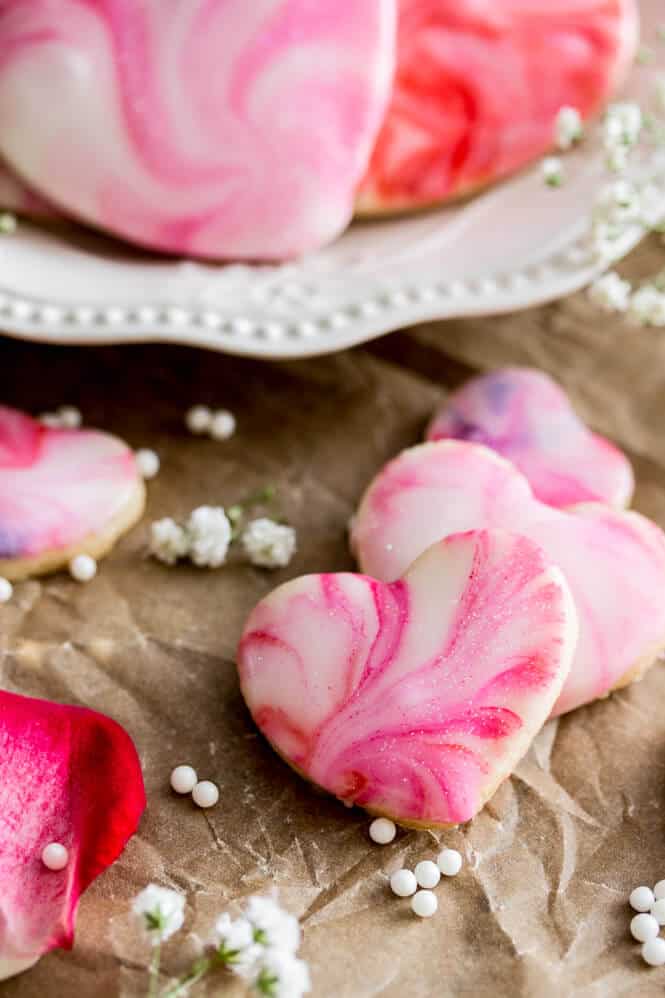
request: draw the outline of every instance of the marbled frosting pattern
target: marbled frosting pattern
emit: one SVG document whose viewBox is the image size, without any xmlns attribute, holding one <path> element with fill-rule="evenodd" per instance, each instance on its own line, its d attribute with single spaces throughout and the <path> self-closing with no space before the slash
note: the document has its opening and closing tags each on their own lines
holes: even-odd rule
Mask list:
<svg viewBox="0 0 665 998">
<path fill-rule="evenodd" d="M 397 72 L 392 101 L 360 191 L 360 210 L 387 211 L 412 207 L 466 194 L 529 163 L 552 146 L 555 115 L 564 104 L 578 108 L 585 118 L 598 111 L 626 74 L 637 44 L 637 12 L 635 0 L 399 0 Z"/>
<path fill-rule="evenodd" d="M 512 769 L 551 710 L 569 668 L 576 635 L 576 615 L 565 582 L 534 543 L 502 531 L 482 531 L 450 537 L 427 550 L 400 580 L 388 585 L 351 573 L 305 576 L 280 587 L 259 603 L 249 618 L 238 651 L 242 691 L 257 724 L 279 753 L 306 777 L 348 803 L 354 803 L 406 823 L 441 825 L 469 821 Z"/>
<path fill-rule="evenodd" d="M 459 531 L 492 527 L 518 531 L 542 546 L 548 558 L 562 570 L 570 586 L 579 616 L 580 634 L 572 669 L 554 711 L 559 714 L 606 695 L 615 687 L 642 674 L 665 644 L 665 535 L 655 524 L 637 513 L 615 510 L 597 503 L 582 504 L 562 512 L 535 500 L 527 481 L 512 465 L 481 445 L 466 442 L 444 441 L 410 448 L 384 467 L 369 486 L 354 520 L 351 542 L 362 570 L 387 582 L 398 578 L 419 554 L 440 538 Z"/>
<path fill-rule="evenodd" d="M 51 429 L 17 410 L 0 406 L 0 567 L 9 575 L 10 562 L 39 556 L 75 545 L 87 538 L 105 531 L 113 519 L 129 506 L 137 491 L 143 489 L 132 451 L 118 439 L 96 431 Z"/>
<path fill-rule="evenodd" d="M 343 229 L 352 214 L 355 189 L 366 166 L 389 96 L 394 58 L 395 0 L 364 0 L 359 4 L 334 0 L 36 0 L 0 1 L 0 151 L 36 189 L 76 216 L 148 247 L 200 256 L 270 259 L 289 257 L 327 242 Z"/>
<path fill-rule="evenodd" d="M 633 469 L 625 455 L 606 439 L 590 431 L 575 413 L 564 391 L 546 374 L 529 368 L 505 368 L 471 380 L 451 395 L 434 416 L 425 436 L 432 441 L 451 438 L 484 444 L 511 461 L 527 478 L 536 497 L 549 505 L 563 507 L 581 502 L 596 501 L 622 508 L 630 502 L 634 485 Z"/>
</svg>

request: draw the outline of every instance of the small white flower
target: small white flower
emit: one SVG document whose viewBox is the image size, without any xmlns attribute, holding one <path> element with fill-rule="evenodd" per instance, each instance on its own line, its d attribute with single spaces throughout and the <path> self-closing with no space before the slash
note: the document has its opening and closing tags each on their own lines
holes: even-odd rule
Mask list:
<svg viewBox="0 0 665 998">
<path fill-rule="evenodd" d="M 655 98 L 658 109 L 661 113 L 665 113 L 665 75 L 661 74 L 657 78 L 655 82 Z"/>
<path fill-rule="evenodd" d="M 596 280 L 589 288 L 588 295 L 593 303 L 608 312 L 627 312 L 629 305 L 632 288 L 630 282 L 623 280 L 616 272 L 611 271 Z"/>
<path fill-rule="evenodd" d="M 233 921 L 226 912 L 218 918 L 215 928 L 215 939 L 216 947 L 223 953 L 226 964 L 236 975 L 247 981 L 255 980 L 260 968 L 260 962 L 264 952 L 264 947 L 254 941 L 254 927 L 247 918 L 239 918 Z"/>
<path fill-rule="evenodd" d="M 300 943 L 301 934 L 299 922 L 294 916 L 282 909 L 276 901 L 269 897 L 252 896 L 249 900 L 246 911 L 246 916 L 253 928 L 255 941 L 266 947 L 290 954 L 294 954 L 297 950 Z"/>
<path fill-rule="evenodd" d="M 628 312 L 629 319 L 635 324 L 660 327 L 665 326 L 665 294 L 652 284 L 646 284 L 632 295 Z"/>
<path fill-rule="evenodd" d="M 606 165 L 608 170 L 613 173 L 619 174 L 625 171 L 628 165 L 629 159 L 629 149 L 625 146 L 618 146 L 608 151 L 606 158 Z"/>
<path fill-rule="evenodd" d="M 183 926 L 184 919 L 185 897 L 180 893 L 151 883 L 133 899 L 132 906 L 132 912 L 139 918 L 148 937 L 153 945 L 166 941 Z"/>
<path fill-rule="evenodd" d="M 6 235 L 10 235 L 16 232 L 18 224 L 16 216 L 11 213 L 3 212 L 0 215 L 0 234 Z"/>
<path fill-rule="evenodd" d="M 189 556 L 196 566 L 213 568 L 221 566 L 225 562 L 232 535 L 231 525 L 223 507 L 200 506 L 190 514 L 186 529 L 189 540 Z"/>
<path fill-rule="evenodd" d="M 559 187 L 562 185 L 564 178 L 563 164 L 559 157 L 547 157 L 542 161 L 541 168 L 543 177 L 546 183 L 552 187 Z"/>
<path fill-rule="evenodd" d="M 150 553 L 157 559 L 167 564 L 172 565 L 180 558 L 185 556 L 189 550 L 189 539 L 185 531 L 170 516 L 151 523 Z"/>
<path fill-rule="evenodd" d="M 641 219 L 641 195 L 635 185 L 625 179 L 617 179 L 603 186 L 598 193 L 594 201 L 593 212 L 594 221 L 604 222 L 622 227 Z"/>
<path fill-rule="evenodd" d="M 257 992 L 267 998 L 298 998 L 311 991 L 311 981 L 308 967 L 306 963 L 289 953 L 271 950 L 266 952 L 260 971 L 254 985 Z"/>
<path fill-rule="evenodd" d="M 603 128 L 603 137 L 606 150 L 610 151 L 620 146 L 632 147 L 638 142 L 643 125 L 643 117 L 641 107 L 636 102 L 618 102 L 608 106 L 605 116 Z"/>
<path fill-rule="evenodd" d="M 554 137 L 556 146 L 561 150 L 567 150 L 580 141 L 583 135 L 583 128 L 582 119 L 580 113 L 576 108 L 569 106 L 564 106 L 560 108 L 555 120 Z"/>
<path fill-rule="evenodd" d="M 279 524 L 268 518 L 263 517 L 250 522 L 242 534 L 242 543 L 249 560 L 255 565 L 265 567 L 282 567 L 288 565 L 296 549 L 296 531 L 291 527 Z"/>
</svg>

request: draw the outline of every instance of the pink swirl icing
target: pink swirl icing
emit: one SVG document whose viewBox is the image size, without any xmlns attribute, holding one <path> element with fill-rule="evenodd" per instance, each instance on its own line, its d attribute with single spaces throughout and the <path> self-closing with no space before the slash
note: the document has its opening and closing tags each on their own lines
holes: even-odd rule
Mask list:
<svg viewBox="0 0 665 998">
<path fill-rule="evenodd" d="M 55 218 L 58 214 L 44 199 L 21 182 L 8 165 L 0 157 L 0 211 L 8 211 L 37 218 Z"/>
<path fill-rule="evenodd" d="M 548 558 L 561 568 L 569 584 L 578 611 L 580 634 L 572 669 L 553 713 L 559 714 L 603 696 L 629 676 L 632 670 L 643 671 L 665 644 L 665 535 L 654 523 L 634 512 L 619 511 L 591 502 L 561 512 L 534 499 L 527 480 L 506 461 L 479 444 L 449 441 L 420 445 L 403 452 L 379 473 L 363 497 L 352 531 L 352 545 L 363 571 L 386 581 L 397 578 L 417 556 L 439 538 L 464 530 L 494 527 L 518 531 L 542 546 Z"/>
<path fill-rule="evenodd" d="M 393 98 L 360 192 L 360 209 L 393 210 L 462 195 L 521 167 L 544 153 L 552 144 L 554 119 L 561 106 L 573 105 L 586 117 L 597 112 L 628 70 L 638 41 L 636 0 L 399 0 L 397 70 Z"/>
<path fill-rule="evenodd" d="M 576 614 L 565 583 L 534 543 L 502 531 L 483 531 L 451 537 L 428 550 L 399 581 L 386 585 L 367 577 L 349 574 L 305 576 L 283 585 L 259 603 L 250 616 L 240 643 L 238 665 L 243 693 L 256 722 L 280 754 L 309 779 L 344 800 L 407 822 L 438 825 L 468 821 L 510 772 L 549 713 L 567 673 L 576 636 Z"/>
<path fill-rule="evenodd" d="M 5 573 L 11 561 L 34 557 L 69 547 L 107 529 L 110 522 L 128 506 L 141 486 L 132 451 L 117 438 L 95 431 L 50 429 L 16 410 L 0 406 L 0 560 Z"/>
<path fill-rule="evenodd" d="M 37 189 L 75 215 L 143 245 L 173 252 L 215 257 L 283 258 L 320 245 L 338 235 L 351 216 L 355 189 L 366 165 L 388 98 L 393 64 L 395 0 L 365 0 L 360 4 L 341 4 L 333 0 L 132 0 L 13 0 L 0 4 L 0 145 L 4 154 Z M 45 94 L 59 95 L 45 103 Z"/>
<path fill-rule="evenodd" d="M 428 441 L 451 438 L 484 444 L 511 461 L 527 478 L 536 497 L 549 505 L 560 507 L 588 501 L 597 501 L 621 508 L 630 502 L 634 484 L 632 468 L 626 456 L 606 439 L 589 431 L 576 414 L 563 390 L 543 372 L 526 368 L 505 368 L 472 380 L 453 393 L 435 415 L 426 433 Z"/>
</svg>

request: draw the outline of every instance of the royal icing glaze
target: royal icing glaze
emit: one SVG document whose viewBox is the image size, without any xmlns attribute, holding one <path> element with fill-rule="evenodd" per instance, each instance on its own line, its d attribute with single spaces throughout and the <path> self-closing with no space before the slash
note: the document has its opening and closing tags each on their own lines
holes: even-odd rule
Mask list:
<svg viewBox="0 0 665 998">
<path fill-rule="evenodd" d="M 351 542 L 362 570 L 387 582 L 399 577 L 420 553 L 440 538 L 463 530 L 496 527 L 518 531 L 542 546 L 548 558 L 563 570 L 578 609 L 580 634 L 572 669 L 553 713 L 560 714 L 605 695 L 642 674 L 665 644 L 665 535 L 655 524 L 637 513 L 620 511 L 595 503 L 583 504 L 562 512 L 536 500 L 525 477 L 507 461 L 481 445 L 453 440 L 413 446 L 383 468 L 369 487 L 354 518 Z"/>
<path fill-rule="evenodd" d="M 366 212 L 397 210 L 466 194 L 531 162 L 553 145 L 555 116 L 563 106 L 574 106 L 585 118 L 597 112 L 626 74 L 638 43 L 636 0 L 399 0 L 398 57 L 393 97 L 359 195 L 359 209 Z"/>
<path fill-rule="evenodd" d="M 28 569 L 35 572 L 51 569 L 68 561 L 79 545 L 86 544 L 92 554 L 103 553 L 140 514 L 144 500 L 144 486 L 136 467 L 133 452 L 118 438 L 96 431 L 52 429 L 16 410 L 0 406 L 0 574 L 10 579 L 22 577 Z"/>
<path fill-rule="evenodd" d="M 606 439 L 590 431 L 575 413 L 566 394 L 550 377 L 539 371 L 526 368 L 505 368 L 471 380 L 451 395 L 434 416 L 426 435 L 428 440 L 453 438 L 486 445 L 512 462 L 527 478 L 536 497 L 549 505 L 563 507 L 585 501 L 597 501 L 621 508 L 629 504 L 634 486 L 632 467 L 625 455 Z"/>
<path fill-rule="evenodd" d="M 389 96 L 394 62 L 395 0 L 371 0 L 342 4 L 334 0 L 112 0 L 17 0 L 0 5 L 0 151 L 38 191 L 74 215 L 145 246 L 177 253 L 214 257 L 279 260 L 320 246 L 335 237 L 350 220 L 356 187 L 365 169 Z M 59 99 L 45 102 L 46 94 L 57 94 Z"/>
<path fill-rule="evenodd" d="M 576 637 L 576 613 L 565 581 L 532 541 L 501 531 L 480 531 L 454 536 L 431 546 L 399 581 L 389 584 L 349 573 L 304 576 L 281 586 L 259 603 L 247 622 L 239 648 L 238 665 L 243 694 L 258 726 L 282 757 L 307 778 L 349 804 L 356 804 L 406 824 L 437 826 L 470 820 L 519 760 L 551 710 L 569 668 Z"/>
</svg>

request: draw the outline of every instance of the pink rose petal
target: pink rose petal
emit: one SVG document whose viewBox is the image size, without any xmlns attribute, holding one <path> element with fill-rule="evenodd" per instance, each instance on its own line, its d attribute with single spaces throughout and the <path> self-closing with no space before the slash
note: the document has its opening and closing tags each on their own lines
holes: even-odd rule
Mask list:
<svg viewBox="0 0 665 998">
<path fill-rule="evenodd" d="M 80 896 L 98 875 L 116 860 L 135 831 L 146 803 L 140 762 L 131 739 L 119 725 L 104 715 L 79 707 L 70 707 L 0 691 L 0 970 L 6 975 L 18 972 L 55 947 L 72 947 L 76 912 Z M 62 871 L 51 871 L 41 862 L 42 849 L 53 841 L 69 849 L 69 862 Z"/>
<path fill-rule="evenodd" d="M 238 662 L 242 691 L 257 724 L 279 753 L 306 777 L 348 803 L 354 803 L 408 824 L 441 825 L 469 821 L 512 769 L 551 710 L 567 675 L 577 635 L 576 613 L 565 582 L 533 542 L 502 531 L 480 531 L 450 537 L 427 550 L 399 581 L 388 584 L 350 573 L 305 576 L 281 586 L 258 604 L 248 621 L 240 644 Z"/>
</svg>

